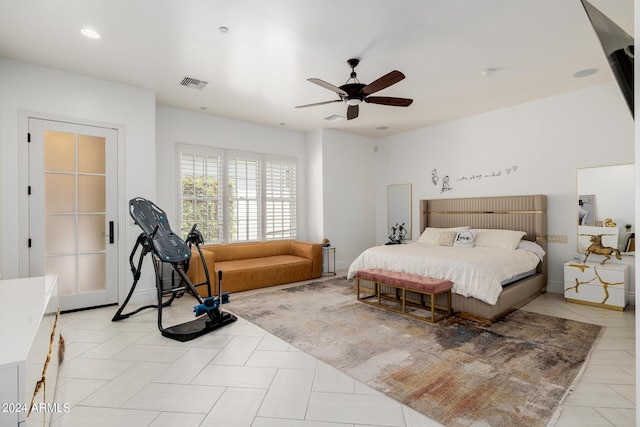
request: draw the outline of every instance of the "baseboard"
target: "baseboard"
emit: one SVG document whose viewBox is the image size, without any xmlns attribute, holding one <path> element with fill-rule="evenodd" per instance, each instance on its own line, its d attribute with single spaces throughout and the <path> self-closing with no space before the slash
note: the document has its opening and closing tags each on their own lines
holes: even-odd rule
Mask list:
<svg viewBox="0 0 640 427">
<path fill-rule="evenodd" d="M 352 261 L 343 261 L 341 262 L 336 262 L 336 271 L 341 270 L 348 270 L 352 263 Z"/>
<path fill-rule="evenodd" d="M 158 297 L 157 292 L 155 288 L 151 289 L 144 289 L 140 290 L 136 289 L 133 293 L 128 303 L 129 304 L 134 306 L 139 305 L 157 304 Z"/>
<path fill-rule="evenodd" d="M 562 282 L 558 282 L 548 281 L 546 290 L 550 293 L 555 293 L 564 295 L 564 283 Z"/>
</svg>

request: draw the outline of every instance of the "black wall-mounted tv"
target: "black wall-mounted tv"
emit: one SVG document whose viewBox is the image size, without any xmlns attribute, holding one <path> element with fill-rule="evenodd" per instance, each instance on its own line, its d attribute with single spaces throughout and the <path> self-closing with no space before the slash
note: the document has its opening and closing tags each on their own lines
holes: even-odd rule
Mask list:
<svg viewBox="0 0 640 427">
<path fill-rule="evenodd" d="M 626 101 L 633 118 L 634 116 L 634 38 L 627 33 L 599 10 L 585 0 L 581 0 L 584 8 L 599 39 L 619 87 Z"/>
</svg>

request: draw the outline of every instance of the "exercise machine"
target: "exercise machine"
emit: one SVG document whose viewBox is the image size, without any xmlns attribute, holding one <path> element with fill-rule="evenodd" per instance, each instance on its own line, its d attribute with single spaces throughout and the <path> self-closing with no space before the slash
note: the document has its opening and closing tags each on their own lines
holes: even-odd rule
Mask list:
<svg viewBox="0 0 640 427">
<path fill-rule="evenodd" d="M 165 212 L 150 201 L 139 197 L 129 200 L 129 213 L 136 223 L 143 231 L 139 236 L 129 258 L 130 265 L 134 280 L 130 290 L 124 302 L 111 321 L 123 320 L 147 308 L 158 308 L 158 327 L 163 336 L 180 341 L 187 341 L 238 320 L 234 315 L 222 311 L 221 305 L 229 302 L 229 292 L 222 293 L 222 271 L 218 271 L 218 294 L 202 299 L 195 288 L 205 286 L 211 296 L 211 286 L 210 277 L 200 245 L 204 243 L 202 235 L 194 225 L 184 241 L 171 231 Z M 155 273 L 158 304 L 144 306 L 128 313 L 122 313 L 129 301 L 139 280 L 144 259 L 147 254 L 151 254 Z M 162 309 L 171 305 L 174 300 L 187 293 L 191 294 L 199 303 L 194 308 L 196 318 L 188 322 L 164 328 L 162 322 Z M 205 274 L 205 282 L 193 284 L 186 274 L 192 255 L 193 245 L 197 249 Z M 163 289 L 163 267 L 166 263 L 172 267 L 172 285 L 170 289 Z M 173 276 L 176 272 L 180 280 L 179 286 L 175 286 Z M 134 264 L 134 258 L 140 248 L 137 264 Z M 163 302 L 163 297 L 169 295 L 169 299 Z"/>
</svg>

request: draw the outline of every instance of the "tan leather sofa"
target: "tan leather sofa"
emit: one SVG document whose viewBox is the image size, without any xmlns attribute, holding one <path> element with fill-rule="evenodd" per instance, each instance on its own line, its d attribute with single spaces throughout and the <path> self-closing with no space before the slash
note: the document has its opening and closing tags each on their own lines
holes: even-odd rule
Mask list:
<svg viewBox="0 0 640 427">
<path fill-rule="evenodd" d="M 322 273 L 322 249 L 320 243 L 310 243 L 292 240 L 278 240 L 274 241 L 208 245 L 201 246 L 209 273 L 212 287 L 211 291 L 215 296 L 218 292 L 218 270 L 222 270 L 222 292 L 236 292 L 312 279 L 320 277 Z M 192 248 L 193 254 L 187 275 L 194 284 L 205 282 L 205 274 L 196 249 Z M 197 288 L 201 296 L 209 296 L 205 285 Z"/>
</svg>

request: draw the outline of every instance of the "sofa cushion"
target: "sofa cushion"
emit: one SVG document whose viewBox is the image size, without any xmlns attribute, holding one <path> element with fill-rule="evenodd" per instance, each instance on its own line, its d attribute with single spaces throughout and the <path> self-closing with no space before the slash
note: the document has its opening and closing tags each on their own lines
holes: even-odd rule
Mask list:
<svg viewBox="0 0 640 427">
<path fill-rule="evenodd" d="M 222 269 L 223 273 L 238 270 L 257 269 L 261 269 L 272 266 L 286 266 L 299 264 L 310 265 L 311 260 L 292 255 L 279 255 L 274 256 L 246 259 L 240 259 L 225 261 L 219 261 L 215 263 L 217 271 Z"/>
<path fill-rule="evenodd" d="M 223 271 L 222 290 L 225 291 L 234 292 L 299 281 L 310 279 L 313 264 L 312 260 L 290 255 L 281 255 L 268 257 L 240 260 L 234 260 L 219 262 L 215 262 L 215 269 Z"/>
</svg>

